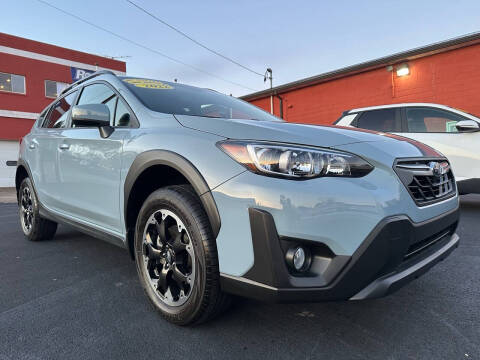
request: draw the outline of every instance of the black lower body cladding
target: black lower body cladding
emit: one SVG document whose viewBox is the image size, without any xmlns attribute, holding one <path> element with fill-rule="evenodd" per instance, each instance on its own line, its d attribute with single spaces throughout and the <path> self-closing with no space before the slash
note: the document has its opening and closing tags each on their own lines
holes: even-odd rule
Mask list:
<svg viewBox="0 0 480 360">
<path fill-rule="evenodd" d="M 278 236 L 272 216 L 266 211 L 250 208 L 250 217 L 254 255 L 254 265 L 242 278 L 222 274 L 221 281 L 223 290 L 234 294 L 272 302 L 308 302 L 372 298 L 384 296 L 394 291 L 425 272 L 438 262 L 448 256 L 459 244 L 459 239 L 455 232 L 459 217 L 459 207 L 440 216 L 421 223 L 414 223 L 409 217 L 402 215 L 387 217 L 378 224 L 351 257 L 336 255 L 323 244 L 297 239 L 286 239 Z M 307 274 L 295 274 L 290 271 L 285 261 L 285 251 L 289 244 L 299 244 L 314 248 L 313 253 L 319 253 L 318 259 L 325 262 L 322 266 Z"/>
</svg>

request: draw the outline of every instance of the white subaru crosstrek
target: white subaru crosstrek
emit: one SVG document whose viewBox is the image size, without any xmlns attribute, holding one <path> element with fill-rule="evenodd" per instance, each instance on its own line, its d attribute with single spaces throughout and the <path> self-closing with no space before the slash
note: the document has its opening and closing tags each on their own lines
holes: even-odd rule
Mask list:
<svg viewBox="0 0 480 360">
<path fill-rule="evenodd" d="M 428 103 L 405 103 L 400 104 L 385 105 L 361 108 L 345 111 L 342 115 L 334 124 L 340 126 L 361 128 L 381 132 L 392 133 L 400 135 L 422 142 L 439 151 L 449 159 L 457 180 L 459 194 L 480 193 L 480 118 L 468 113 L 443 105 Z"/>
</svg>

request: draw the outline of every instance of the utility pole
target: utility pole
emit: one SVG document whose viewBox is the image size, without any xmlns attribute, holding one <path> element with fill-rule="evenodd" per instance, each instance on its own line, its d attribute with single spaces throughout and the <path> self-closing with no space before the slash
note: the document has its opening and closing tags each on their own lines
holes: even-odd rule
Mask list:
<svg viewBox="0 0 480 360">
<path fill-rule="evenodd" d="M 267 78 L 270 82 L 270 89 L 274 88 L 273 87 L 273 81 L 272 70 L 271 68 L 267 68 L 264 77 L 264 82 L 268 81 L 267 80 Z M 272 115 L 274 112 L 273 103 L 273 90 L 270 96 L 270 111 Z"/>
</svg>

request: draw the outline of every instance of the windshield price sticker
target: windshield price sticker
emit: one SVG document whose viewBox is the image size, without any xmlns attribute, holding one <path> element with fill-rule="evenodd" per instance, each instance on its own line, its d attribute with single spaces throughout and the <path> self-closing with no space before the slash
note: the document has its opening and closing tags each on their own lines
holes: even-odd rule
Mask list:
<svg viewBox="0 0 480 360">
<path fill-rule="evenodd" d="M 124 81 L 137 87 L 143 88 L 158 89 L 173 89 L 173 87 L 167 84 L 160 82 L 162 81 L 143 79 L 125 79 L 122 81 Z"/>
</svg>

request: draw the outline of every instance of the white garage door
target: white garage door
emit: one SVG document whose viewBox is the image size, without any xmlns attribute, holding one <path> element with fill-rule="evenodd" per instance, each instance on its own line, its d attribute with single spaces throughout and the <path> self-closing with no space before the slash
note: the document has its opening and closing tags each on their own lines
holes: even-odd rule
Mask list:
<svg viewBox="0 0 480 360">
<path fill-rule="evenodd" d="M 14 180 L 16 167 L 8 167 L 6 164 L 7 161 L 15 161 L 18 159 L 19 143 L 18 141 L 6 141 L 0 140 L 0 187 L 15 187 L 15 182 Z"/>
</svg>

